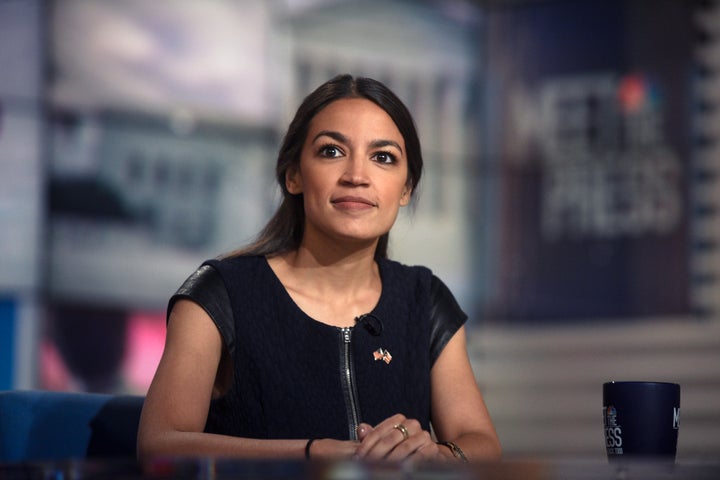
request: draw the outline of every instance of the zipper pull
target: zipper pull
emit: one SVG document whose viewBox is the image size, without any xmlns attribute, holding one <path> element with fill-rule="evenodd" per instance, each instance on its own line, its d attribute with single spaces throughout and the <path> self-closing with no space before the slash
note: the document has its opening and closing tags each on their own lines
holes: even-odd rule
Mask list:
<svg viewBox="0 0 720 480">
<path fill-rule="evenodd" d="M 344 342 L 348 345 L 351 341 L 351 329 L 348 327 L 343 327 L 342 329 Z"/>
</svg>

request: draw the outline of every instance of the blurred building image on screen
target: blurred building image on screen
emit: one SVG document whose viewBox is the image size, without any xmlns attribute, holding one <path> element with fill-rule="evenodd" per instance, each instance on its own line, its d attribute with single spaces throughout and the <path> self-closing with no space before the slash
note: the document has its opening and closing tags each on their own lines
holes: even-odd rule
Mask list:
<svg viewBox="0 0 720 480">
<path fill-rule="evenodd" d="M 462 13 L 403 2 L 340 2 L 302 8 L 249 1 L 221 1 L 199 8 L 195 2 L 175 2 L 161 7 L 141 2 L 93 2 L 74 0 L 53 3 L 51 21 L 51 81 L 48 292 L 53 309 L 53 338 L 57 339 L 63 322 L 75 322 L 84 310 L 90 325 L 110 307 L 124 311 L 162 311 L 171 293 L 202 260 L 234 249 L 253 237 L 273 211 L 277 200 L 273 171 L 276 152 L 291 114 L 307 93 L 339 72 L 378 78 L 394 89 L 414 113 L 423 144 L 426 167 L 419 208 L 402 217 L 391 247 L 396 258 L 432 264 L 462 298 L 472 296 L 466 259 L 468 250 L 467 187 L 463 173 L 479 150 L 475 134 L 479 119 L 475 81 L 478 76 L 477 11 L 470 7 Z"/>
</svg>

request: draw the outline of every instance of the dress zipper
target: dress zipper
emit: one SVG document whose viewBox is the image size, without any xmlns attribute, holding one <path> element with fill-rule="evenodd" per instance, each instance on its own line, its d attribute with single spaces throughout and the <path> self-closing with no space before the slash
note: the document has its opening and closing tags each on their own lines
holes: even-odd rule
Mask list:
<svg viewBox="0 0 720 480">
<path fill-rule="evenodd" d="M 341 378 L 343 385 L 343 389 L 348 416 L 349 434 L 350 439 L 357 440 L 357 427 L 359 423 L 358 402 L 351 345 L 352 331 L 351 327 L 340 328 L 341 351 Z"/>
</svg>

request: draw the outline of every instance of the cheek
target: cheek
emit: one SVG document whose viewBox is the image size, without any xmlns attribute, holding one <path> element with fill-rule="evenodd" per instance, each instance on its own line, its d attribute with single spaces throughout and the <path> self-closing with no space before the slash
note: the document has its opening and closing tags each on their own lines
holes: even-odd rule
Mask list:
<svg viewBox="0 0 720 480">
<path fill-rule="evenodd" d="M 320 194 L 325 188 L 323 184 L 322 179 L 317 176 L 311 173 L 303 176 L 303 184 L 306 195 L 316 195 Z"/>
<path fill-rule="evenodd" d="M 302 183 L 303 187 L 304 203 L 308 206 L 323 204 L 330 198 L 330 187 L 329 176 L 323 176 L 311 173 L 303 175 Z"/>
<path fill-rule="evenodd" d="M 412 189 L 408 185 L 404 176 L 402 179 L 396 179 L 393 183 L 391 189 L 393 193 L 394 198 L 399 201 L 403 204 L 410 200 Z"/>
</svg>

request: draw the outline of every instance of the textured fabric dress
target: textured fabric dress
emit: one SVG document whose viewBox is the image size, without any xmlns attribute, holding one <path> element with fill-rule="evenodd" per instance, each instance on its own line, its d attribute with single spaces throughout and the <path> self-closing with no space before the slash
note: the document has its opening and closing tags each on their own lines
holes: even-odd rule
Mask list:
<svg viewBox="0 0 720 480">
<path fill-rule="evenodd" d="M 364 422 L 374 425 L 398 412 L 416 419 L 429 431 L 431 414 L 430 395 L 430 369 L 445 345 L 467 318 L 446 286 L 428 268 L 407 266 L 385 259 L 377 259 L 382 282 L 381 296 L 374 309 L 359 317 L 354 327 L 342 328 L 324 324 L 306 315 L 294 302 L 263 256 L 240 256 L 206 262 L 190 276 L 170 300 L 168 313 L 178 298 L 189 298 L 204 308 L 218 327 L 233 364 L 233 377 L 230 389 L 221 397 L 212 401 L 205 430 L 209 432 L 263 439 L 320 438 L 355 439 L 357 423 Z"/>
</svg>

